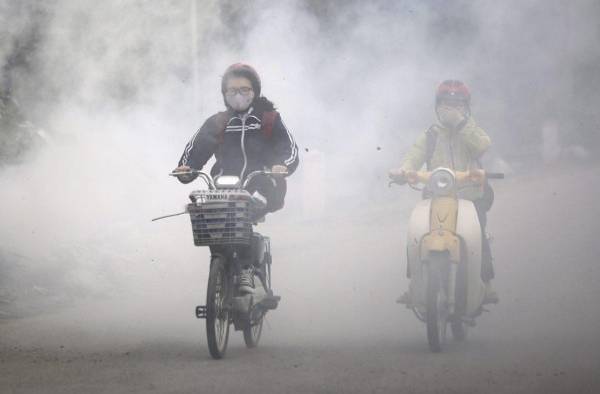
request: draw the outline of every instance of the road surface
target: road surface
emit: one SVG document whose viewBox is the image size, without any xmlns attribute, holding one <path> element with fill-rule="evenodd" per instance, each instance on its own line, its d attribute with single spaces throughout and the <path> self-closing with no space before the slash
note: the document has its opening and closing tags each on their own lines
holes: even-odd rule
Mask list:
<svg viewBox="0 0 600 394">
<path fill-rule="evenodd" d="M 274 282 L 283 299 L 279 309 L 269 315 L 260 347 L 247 351 L 239 333 L 232 334 L 226 360 L 212 361 L 207 350 L 203 322 L 193 318 L 193 307 L 202 302 L 208 265 L 197 264 L 196 272 L 186 274 L 176 286 L 155 284 L 141 291 L 113 295 L 109 298 L 84 299 L 69 306 L 21 318 L 0 320 L 0 393 L 13 393 L 463 393 L 600 393 L 600 169 L 597 165 L 587 169 L 540 170 L 495 183 L 497 199 L 489 220 L 489 231 L 493 233 L 497 275 L 496 286 L 502 301 L 479 319 L 477 327 L 469 330 L 466 343 L 451 343 L 441 355 L 429 352 L 424 327 L 409 311 L 393 302 L 406 286 L 404 252 L 405 224 L 410 207 L 418 198 L 417 193 L 399 189 L 384 190 L 398 195 L 398 202 L 348 216 L 334 215 L 326 222 L 305 220 L 284 228 L 279 221 L 266 228 L 274 240 Z M 194 288 L 191 277 L 199 284 Z"/>
</svg>

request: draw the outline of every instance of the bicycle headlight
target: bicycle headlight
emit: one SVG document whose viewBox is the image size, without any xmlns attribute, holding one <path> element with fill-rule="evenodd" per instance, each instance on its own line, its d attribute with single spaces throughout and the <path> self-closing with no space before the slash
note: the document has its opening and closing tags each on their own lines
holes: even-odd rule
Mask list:
<svg viewBox="0 0 600 394">
<path fill-rule="evenodd" d="M 455 177 L 454 173 L 450 170 L 445 168 L 439 168 L 434 171 L 431 176 L 429 182 L 429 188 L 431 192 L 435 195 L 447 195 L 451 194 L 454 189 L 455 185 Z"/>
<path fill-rule="evenodd" d="M 238 187 L 240 182 L 240 178 L 236 176 L 232 176 L 224 175 L 225 176 L 220 176 L 215 180 L 215 184 L 217 188 L 234 188 Z"/>
</svg>

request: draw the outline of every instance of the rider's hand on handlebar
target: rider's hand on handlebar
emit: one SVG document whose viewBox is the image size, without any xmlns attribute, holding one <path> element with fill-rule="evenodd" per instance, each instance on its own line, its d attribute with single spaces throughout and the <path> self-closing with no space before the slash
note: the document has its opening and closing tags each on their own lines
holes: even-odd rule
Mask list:
<svg viewBox="0 0 600 394">
<path fill-rule="evenodd" d="M 479 169 L 473 169 L 468 172 L 469 180 L 474 183 L 481 184 L 485 183 L 485 173 L 483 170 Z"/>
<path fill-rule="evenodd" d="M 275 177 L 284 177 L 288 172 L 288 168 L 284 165 L 273 165 L 271 169 L 272 175 Z"/>
<path fill-rule="evenodd" d="M 406 182 L 406 177 L 405 179 L 406 174 L 405 170 L 401 168 L 397 168 L 395 169 L 391 169 L 388 174 L 389 178 L 395 183 L 401 184 L 405 184 Z"/>
<path fill-rule="evenodd" d="M 187 183 L 192 181 L 196 177 L 192 174 L 182 174 L 180 175 L 176 175 L 179 180 L 184 183 Z M 172 173 L 176 173 L 183 172 L 183 173 L 191 171 L 191 167 L 184 165 L 180 166 L 179 166 L 172 171 Z"/>
</svg>

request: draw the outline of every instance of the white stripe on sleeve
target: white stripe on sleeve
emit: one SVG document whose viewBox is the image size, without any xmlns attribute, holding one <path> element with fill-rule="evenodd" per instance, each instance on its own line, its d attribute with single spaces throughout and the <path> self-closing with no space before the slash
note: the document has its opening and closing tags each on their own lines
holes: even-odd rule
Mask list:
<svg viewBox="0 0 600 394">
<path fill-rule="evenodd" d="M 280 119 L 283 126 L 287 134 L 290 141 L 291 152 L 291 156 L 286 160 L 284 162 L 285 165 L 288 166 L 293 163 L 296 159 L 297 155 L 297 146 L 293 137 L 284 123 L 280 115 Z"/>
</svg>

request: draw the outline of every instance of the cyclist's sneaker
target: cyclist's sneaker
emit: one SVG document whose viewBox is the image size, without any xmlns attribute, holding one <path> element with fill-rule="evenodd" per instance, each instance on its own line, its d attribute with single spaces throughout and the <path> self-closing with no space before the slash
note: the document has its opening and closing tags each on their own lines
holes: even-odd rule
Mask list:
<svg viewBox="0 0 600 394">
<path fill-rule="evenodd" d="M 240 274 L 239 278 L 238 289 L 240 293 L 254 293 L 255 290 L 254 287 L 253 273 L 252 269 L 243 269 Z"/>
<path fill-rule="evenodd" d="M 253 283 L 254 285 L 254 289 L 253 293 L 255 302 L 259 302 L 265 297 L 268 295 L 266 290 L 263 285 L 261 280 L 259 276 L 258 278 L 255 274 Z"/>
</svg>

